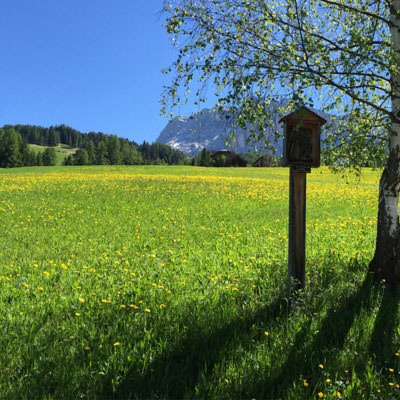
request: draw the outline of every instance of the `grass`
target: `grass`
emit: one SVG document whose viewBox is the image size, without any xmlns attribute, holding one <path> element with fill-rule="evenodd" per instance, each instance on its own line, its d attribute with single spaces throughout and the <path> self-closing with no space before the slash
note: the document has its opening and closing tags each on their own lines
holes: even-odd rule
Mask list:
<svg viewBox="0 0 400 400">
<path fill-rule="evenodd" d="M 0 398 L 9 399 L 142 399 L 146 398 L 305 399 L 332 398 L 361 399 L 395 399 L 400 397 L 400 348 L 398 299 L 388 293 L 385 282 L 376 283 L 366 271 L 373 253 L 376 225 L 378 172 L 365 170 L 360 181 L 342 179 L 323 169 L 314 170 L 308 177 L 307 208 L 307 289 L 295 299 L 287 298 L 288 169 L 220 168 L 137 166 L 131 167 L 59 167 L 25 168 L 0 171 L 0 328 Z"/>
<path fill-rule="evenodd" d="M 66 157 L 75 153 L 78 149 L 79 148 L 74 148 L 65 144 L 61 144 L 52 147 L 55 149 L 56 155 L 56 164 L 58 165 L 62 165 Z M 30 150 L 35 152 L 36 153 L 43 152 L 48 146 L 42 146 L 34 144 L 29 144 L 28 146 Z"/>
</svg>

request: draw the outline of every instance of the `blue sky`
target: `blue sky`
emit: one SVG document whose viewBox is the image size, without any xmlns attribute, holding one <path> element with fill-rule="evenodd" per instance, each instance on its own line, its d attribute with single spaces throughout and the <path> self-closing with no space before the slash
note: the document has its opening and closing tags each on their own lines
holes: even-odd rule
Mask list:
<svg viewBox="0 0 400 400">
<path fill-rule="evenodd" d="M 140 143 L 144 140 L 153 142 L 169 120 L 160 116 L 159 100 L 163 84 L 168 83 L 167 78 L 160 71 L 174 60 L 176 53 L 162 25 L 162 21 L 158 13 L 163 5 L 161 0 L 4 0 L 0 4 L 0 126 L 7 124 L 31 124 L 45 126 L 65 124 L 83 132 L 98 131 L 125 137 Z M 197 110 L 188 108 L 175 110 L 185 114 Z"/>
</svg>

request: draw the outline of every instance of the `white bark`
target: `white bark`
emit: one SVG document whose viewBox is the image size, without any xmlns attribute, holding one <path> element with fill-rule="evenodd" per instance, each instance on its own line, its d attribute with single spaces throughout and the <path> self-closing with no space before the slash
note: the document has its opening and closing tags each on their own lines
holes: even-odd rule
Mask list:
<svg viewBox="0 0 400 400">
<path fill-rule="evenodd" d="M 386 177 L 382 180 L 381 195 L 383 195 L 384 204 L 386 209 L 388 227 L 388 234 L 393 237 L 398 233 L 398 227 L 399 209 L 398 205 L 400 182 L 400 161 L 399 163 L 400 150 L 400 73 L 397 71 L 392 74 L 392 87 L 393 91 L 392 102 L 392 111 L 394 116 L 391 127 L 392 131 L 389 143 L 389 155 L 390 153 Z M 392 24 L 391 29 L 391 42 L 395 60 L 398 68 L 400 69 L 400 16 L 398 13 L 400 10 L 400 0 L 392 0 L 392 4 L 391 20 Z"/>
</svg>

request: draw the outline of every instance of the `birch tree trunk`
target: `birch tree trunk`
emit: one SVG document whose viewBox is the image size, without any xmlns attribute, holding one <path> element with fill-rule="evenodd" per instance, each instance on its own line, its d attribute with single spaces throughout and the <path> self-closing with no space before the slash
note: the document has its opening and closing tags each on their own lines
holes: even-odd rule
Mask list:
<svg viewBox="0 0 400 400">
<path fill-rule="evenodd" d="M 380 180 L 377 233 L 376 246 L 374 257 L 370 264 L 370 269 L 387 279 L 391 286 L 394 287 L 400 282 L 400 237 L 399 214 L 400 162 L 400 75 L 399 70 L 392 72 L 392 114 L 391 125 L 392 131 L 389 142 L 389 155 L 386 167 L 384 169 Z M 400 0 L 391 0 L 391 41 L 394 59 L 398 68 L 400 68 Z"/>
</svg>

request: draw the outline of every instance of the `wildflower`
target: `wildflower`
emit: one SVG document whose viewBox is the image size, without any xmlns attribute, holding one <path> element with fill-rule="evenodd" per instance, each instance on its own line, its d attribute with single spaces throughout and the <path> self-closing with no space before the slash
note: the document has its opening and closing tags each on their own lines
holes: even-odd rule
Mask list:
<svg viewBox="0 0 400 400">
<path fill-rule="evenodd" d="M 389 386 L 394 386 L 394 383 L 390 382 L 389 381 Z"/>
<path fill-rule="evenodd" d="M 321 369 L 322 369 L 325 367 L 321 364 L 320 364 L 317 366 Z"/>
<path fill-rule="evenodd" d="M 389 368 L 390 373 L 391 372 L 394 372 L 394 369 L 393 368 Z"/>
<path fill-rule="evenodd" d="M 79 298 L 79 300 L 82 304 L 83 303 L 86 301 L 82 298 Z"/>
<path fill-rule="evenodd" d="M 324 396 L 323 392 L 319 392 L 318 395 L 319 398 L 323 398 Z"/>
<path fill-rule="evenodd" d="M 328 377 L 326 380 L 327 383 L 330 383 L 331 381 Z"/>
<path fill-rule="evenodd" d="M 119 342 L 115 342 L 114 345 L 115 347 L 120 345 L 120 343 Z"/>
<path fill-rule="evenodd" d="M 144 311 L 149 313 L 152 311 L 148 308 L 144 308 L 146 309 Z"/>
<path fill-rule="evenodd" d="M 336 394 L 337 394 L 337 397 L 341 397 L 341 392 L 338 391 Z"/>
<path fill-rule="evenodd" d="M 90 346 L 85 346 L 85 348 L 84 349 L 88 351 L 89 349 L 90 351 Z"/>
<path fill-rule="evenodd" d="M 303 380 L 303 383 L 304 387 L 308 387 L 309 385 L 310 384 L 306 381 L 308 380 Z"/>
<path fill-rule="evenodd" d="M 80 313 L 77 313 L 74 315 L 79 316 L 80 316 Z"/>
<path fill-rule="evenodd" d="M 126 307 L 123 303 L 122 305 L 121 303 L 120 308 L 125 308 Z"/>
<path fill-rule="evenodd" d="M 269 332 L 267 331 L 266 331 L 263 333 L 267 336 L 269 336 Z"/>
</svg>

